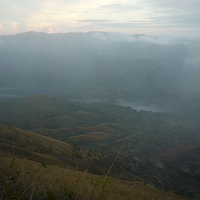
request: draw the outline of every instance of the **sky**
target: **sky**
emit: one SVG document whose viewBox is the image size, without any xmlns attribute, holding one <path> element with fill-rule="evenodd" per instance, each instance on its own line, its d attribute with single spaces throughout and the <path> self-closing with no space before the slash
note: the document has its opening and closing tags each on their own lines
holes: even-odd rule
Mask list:
<svg viewBox="0 0 200 200">
<path fill-rule="evenodd" d="M 34 0 L 0 0 L 0 35 L 11 35 L 30 31 L 52 33 L 79 32 L 99 31 L 114 32 L 120 32 L 128 34 L 143 34 L 157 36 L 165 36 L 185 38 L 200 38 L 200 0 L 126 0 L 121 1 L 111 0 Z"/>
</svg>

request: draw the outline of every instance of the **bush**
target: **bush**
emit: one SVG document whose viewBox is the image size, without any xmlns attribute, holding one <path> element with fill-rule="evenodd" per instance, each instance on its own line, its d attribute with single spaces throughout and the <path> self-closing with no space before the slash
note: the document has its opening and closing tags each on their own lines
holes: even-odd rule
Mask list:
<svg viewBox="0 0 200 200">
<path fill-rule="evenodd" d="M 26 199 L 22 197 L 23 195 L 22 189 L 19 183 L 19 178 L 21 175 L 21 170 L 16 168 L 15 165 L 15 159 L 13 159 L 9 162 L 11 163 L 6 163 L 1 166 L 0 169 L 0 193 L 1 199 L 17 199 L 21 198 L 22 199 Z"/>
</svg>

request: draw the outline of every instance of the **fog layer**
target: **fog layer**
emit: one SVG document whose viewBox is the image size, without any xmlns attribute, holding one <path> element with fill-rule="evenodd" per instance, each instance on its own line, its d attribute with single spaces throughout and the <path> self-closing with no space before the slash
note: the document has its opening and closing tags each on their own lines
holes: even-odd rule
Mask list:
<svg viewBox="0 0 200 200">
<path fill-rule="evenodd" d="M 13 36 L 0 36 L 0 91 L 1 95 L 24 95 L 30 93 L 44 93 L 62 96 L 69 98 L 99 99 L 104 101 L 115 102 L 129 102 L 142 101 L 147 104 L 164 108 L 174 103 L 185 95 L 198 95 L 200 92 L 200 40 L 174 40 L 167 38 L 156 38 L 143 35 L 128 35 L 116 33 L 93 32 L 85 33 L 49 34 L 29 32 Z"/>
</svg>

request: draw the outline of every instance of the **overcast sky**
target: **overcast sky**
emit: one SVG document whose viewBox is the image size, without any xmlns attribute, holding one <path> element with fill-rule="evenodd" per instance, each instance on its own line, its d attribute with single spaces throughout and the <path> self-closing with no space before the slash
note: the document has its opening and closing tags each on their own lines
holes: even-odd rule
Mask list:
<svg viewBox="0 0 200 200">
<path fill-rule="evenodd" d="M 51 33 L 64 32 L 80 32 L 97 31 L 120 32 L 131 34 L 143 34 L 159 36 L 184 37 L 200 38 L 200 0 L 124 0 L 122 1 L 106 0 L 29 0 L 0 0 L 0 35 L 4 35 L 13 34 L 30 31 L 34 31 Z"/>
</svg>

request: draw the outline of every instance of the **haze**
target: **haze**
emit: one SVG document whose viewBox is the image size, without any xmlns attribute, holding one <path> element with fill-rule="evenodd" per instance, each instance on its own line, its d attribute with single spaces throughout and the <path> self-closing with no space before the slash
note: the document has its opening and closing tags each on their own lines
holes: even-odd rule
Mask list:
<svg viewBox="0 0 200 200">
<path fill-rule="evenodd" d="M 13 1 L 1 0 L 0 13 L 0 156 L 1 199 L 15 199 L 19 197 L 23 199 L 118 199 L 186 199 L 200 199 L 200 79 L 200 0 L 134 0 L 120 1 L 104 0 L 82 1 L 78 0 L 36 1 L 17 0 Z M 184 197 L 175 196 L 174 192 Z M 155 191 L 151 191 L 154 187 L 158 187 Z"/>
<path fill-rule="evenodd" d="M 174 1 L 159 0 L 111 1 L 79 1 L 64 0 L 54 1 L 30 1 L 18 0 L 13 2 L 2 0 L 0 11 L 0 92 L 2 98 L 38 93 L 51 94 L 81 101 L 106 101 L 131 105 L 136 103 L 136 108 L 142 102 L 141 108 L 146 108 L 151 104 L 152 111 L 168 110 L 171 105 L 176 105 L 188 95 L 196 98 L 199 93 L 200 81 L 199 77 L 200 73 L 200 40 L 199 36 L 200 26 L 200 1 L 196 0 Z"/>
<path fill-rule="evenodd" d="M 83 33 L 50 34 L 42 33 L 29 32 L 12 36 L 0 36 L 0 56 L 1 68 L 0 79 L 1 97 L 3 98 L 14 95 L 18 96 L 41 93 L 64 97 L 70 99 L 85 101 L 99 101 L 115 103 L 119 103 L 130 106 L 134 104 L 137 110 L 139 105 L 142 109 L 146 108 L 150 105 L 152 111 L 158 111 L 176 109 L 178 105 L 185 109 L 185 105 L 182 105 L 186 98 L 189 102 L 200 96 L 200 81 L 199 77 L 200 73 L 200 47 L 199 40 L 190 40 L 168 39 L 160 37 L 153 37 L 145 35 L 130 35 L 119 33 L 94 32 Z M 193 98 L 188 100 L 188 97 Z"/>
</svg>

